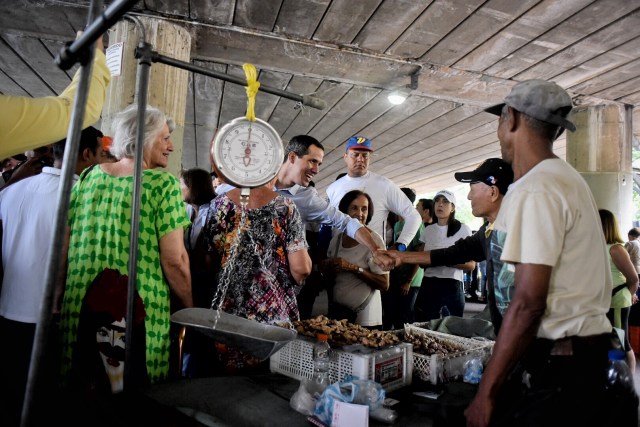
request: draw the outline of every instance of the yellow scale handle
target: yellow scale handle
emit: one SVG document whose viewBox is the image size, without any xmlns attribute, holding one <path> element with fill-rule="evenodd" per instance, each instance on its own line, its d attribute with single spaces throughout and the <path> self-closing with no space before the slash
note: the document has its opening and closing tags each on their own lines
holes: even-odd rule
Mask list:
<svg viewBox="0 0 640 427">
<path fill-rule="evenodd" d="M 247 80 L 247 85 L 246 90 L 248 98 L 246 117 L 247 121 L 255 121 L 256 119 L 254 108 L 255 106 L 255 98 L 260 86 L 260 82 L 257 81 L 257 72 L 255 66 L 246 62 L 243 66 Z"/>
</svg>

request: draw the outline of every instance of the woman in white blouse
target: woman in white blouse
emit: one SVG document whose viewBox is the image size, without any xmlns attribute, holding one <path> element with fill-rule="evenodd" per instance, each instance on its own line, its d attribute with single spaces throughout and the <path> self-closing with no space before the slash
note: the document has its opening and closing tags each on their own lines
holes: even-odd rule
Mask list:
<svg viewBox="0 0 640 427">
<path fill-rule="evenodd" d="M 424 269 L 424 277 L 414 307 L 416 321 L 423 322 L 449 315 L 462 317 L 465 303 L 463 281 L 463 271 L 472 271 L 475 267 L 474 260 L 460 265 L 436 267 L 429 267 Z M 423 250 L 428 251 L 449 247 L 460 239 L 471 235 L 471 231 L 468 226 L 455 219 L 456 200 L 454 194 L 447 190 L 440 190 L 434 198 L 434 205 L 437 221 L 425 228 L 420 240 L 424 243 Z"/>
<path fill-rule="evenodd" d="M 389 273 L 382 270 L 373 262 L 373 255 L 370 249 L 343 233 L 337 233 L 331 240 L 327 254 L 328 258 L 322 262 L 321 269 L 324 274 L 335 274 L 332 302 L 334 308 L 338 305 L 355 312 L 355 323 L 371 328 L 382 328 L 382 307 L 380 291 L 386 291 L 389 286 Z M 373 216 L 373 202 L 367 194 L 356 189 L 345 194 L 339 204 L 339 210 L 353 218 L 357 219 L 363 224 L 368 224 Z M 367 228 L 373 238 L 380 247 L 384 246 L 382 238 L 379 234 Z M 330 315 L 335 311 L 330 310 Z"/>
</svg>

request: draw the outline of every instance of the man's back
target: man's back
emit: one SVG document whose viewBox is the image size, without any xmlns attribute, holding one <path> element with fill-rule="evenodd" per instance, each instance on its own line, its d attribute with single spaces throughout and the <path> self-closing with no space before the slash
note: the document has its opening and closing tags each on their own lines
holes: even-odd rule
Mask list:
<svg viewBox="0 0 640 427">
<path fill-rule="evenodd" d="M 569 165 L 561 159 L 549 159 L 541 162 L 512 185 L 504 199 L 491 238 L 492 260 L 494 264 L 496 283 L 496 301 L 499 309 L 505 310 L 511 299 L 515 279 L 513 264 L 540 264 L 553 267 L 547 297 L 548 304 L 537 337 L 553 339 L 576 335 L 594 335 L 609 332 L 611 327 L 605 316 L 609 306 L 612 288 L 605 243 L 602 234 L 596 231 L 601 227 L 594 199 L 584 179 Z"/>
<path fill-rule="evenodd" d="M 16 321 L 28 323 L 37 323 L 46 279 L 46 264 L 51 245 L 60 176 L 60 169 L 45 167 L 41 174 L 20 181 L 0 192 L 0 219 L 2 223 L 2 259 L 4 270 L 3 284 L 0 299 L 0 316 Z"/>
</svg>

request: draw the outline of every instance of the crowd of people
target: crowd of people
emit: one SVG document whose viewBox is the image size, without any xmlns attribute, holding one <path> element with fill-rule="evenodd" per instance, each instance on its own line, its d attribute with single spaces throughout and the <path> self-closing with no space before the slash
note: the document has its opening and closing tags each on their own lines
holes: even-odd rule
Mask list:
<svg viewBox="0 0 640 427">
<path fill-rule="evenodd" d="M 248 200 L 216 170 L 188 169 L 176 177 L 164 170 L 174 149 L 171 139 L 174 121 L 157 108 L 129 106 L 114 119 L 112 140 L 90 125 L 83 130 L 74 179 L 52 320 L 58 321 L 59 354 L 59 384 L 87 404 L 107 401 L 125 389 L 125 360 L 132 363 L 129 386 L 136 388 L 167 381 L 172 377 L 255 372 L 267 368 L 264 362 L 230 345 L 213 340 L 185 337 L 184 352 L 175 352 L 177 341 L 169 316 L 183 307 L 214 308 L 261 323 L 284 325 L 312 315 L 319 292 L 327 291 L 328 302 L 322 313 L 374 329 L 397 329 L 408 323 L 463 315 L 465 302 L 464 272 L 473 272 L 481 262 L 485 271 L 487 307 L 497 340 L 475 396 L 465 413 L 468 426 L 611 425 L 633 425 L 637 420 L 637 394 L 614 395 L 605 387 L 607 354 L 613 348 L 625 349 L 628 364 L 635 370 L 635 357 L 629 341 L 629 313 L 637 301 L 640 266 L 639 229 L 632 229 L 624 246 L 614 214 L 598 207 L 584 179 L 552 151 L 553 142 L 565 129 L 576 130 L 568 118 L 573 102 L 560 86 L 539 79 L 517 83 L 504 102 L 485 111 L 497 115 L 502 158 L 489 158 L 474 170 L 455 173 L 458 182 L 468 183 L 472 214 L 485 222 L 475 234 L 455 217 L 459 203 L 454 192 L 443 188 L 431 199 L 416 199 L 415 192 L 369 170 L 374 142 L 363 136 L 350 137 L 343 148 L 346 173 L 329 186 L 324 199 L 311 183 L 324 158 L 324 146 L 310 135 L 296 135 L 287 142 L 281 171 L 269 182 L 252 190 Z M 18 425 L 46 274 L 42 261 L 54 237 L 51 207 L 55 206 L 65 145 L 58 131 L 35 139 L 47 149 L 26 159 L 8 157 L 2 162 L 5 185 L 0 192 L 1 249 L 3 273 L 0 300 L 0 338 L 12 344 L 12 351 L 1 352 L 0 364 L 11 367 L 0 372 L 2 425 Z M 145 117 L 133 319 L 128 319 L 127 290 L 138 113 Z M 97 55 L 96 93 L 109 80 L 100 75 L 104 56 Z M 8 148 L 6 153 L 38 148 L 30 143 Z M 613 333 L 613 326 L 624 331 L 624 340 Z M 128 322 L 134 339 L 125 339 Z M 50 109 L 42 101 L 32 108 Z"/>
</svg>

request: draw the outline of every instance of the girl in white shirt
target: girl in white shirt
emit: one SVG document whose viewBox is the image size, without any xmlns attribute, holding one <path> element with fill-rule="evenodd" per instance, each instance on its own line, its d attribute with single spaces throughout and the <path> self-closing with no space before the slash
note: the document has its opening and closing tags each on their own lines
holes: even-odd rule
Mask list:
<svg viewBox="0 0 640 427">
<path fill-rule="evenodd" d="M 463 281 L 463 270 L 471 271 L 476 267 L 473 260 L 463 264 L 453 266 L 429 267 L 424 269 L 424 277 L 414 307 L 416 321 L 423 322 L 449 315 L 462 317 L 465 303 Z M 455 195 L 447 190 L 440 190 L 434 198 L 434 205 L 437 222 L 426 227 L 420 239 L 424 244 L 423 250 L 428 251 L 436 249 L 446 248 L 454 244 L 458 240 L 472 234 L 468 226 L 455 219 Z"/>
</svg>

